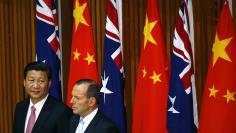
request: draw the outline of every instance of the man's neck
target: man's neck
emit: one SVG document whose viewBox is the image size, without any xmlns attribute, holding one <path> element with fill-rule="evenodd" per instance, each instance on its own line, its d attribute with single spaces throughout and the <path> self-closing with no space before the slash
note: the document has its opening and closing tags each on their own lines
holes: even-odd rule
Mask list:
<svg viewBox="0 0 236 133">
<path fill-rule="evenodd" d="M 82 115 L 81 113 L 80 117 L 84 118 L 94 111 L 94 110 L 98 108 L 97 106 L 95 107 L 90 108 L 85 114 Z"/>
</svg>

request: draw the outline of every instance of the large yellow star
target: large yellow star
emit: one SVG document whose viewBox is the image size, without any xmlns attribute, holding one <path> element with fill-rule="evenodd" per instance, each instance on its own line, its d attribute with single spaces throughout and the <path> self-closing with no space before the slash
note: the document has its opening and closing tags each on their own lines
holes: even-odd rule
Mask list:
<svg viewBox="0 0 236 133">
<path fill-rule="evenodd" d="M 161 73 L 157 75 L 154 70 L 153 75 L 154 76 L 148 77 L 152 79 L 154 84 L 158 81 L 159 82 L 161 82 L 160 75 L 161 77 Z"/>
<path fill-rule="evenodd" d="M 215 65 L 216 61 L 220 58 L 221 58 L 230 62 L 231 62 L 231 61 L 226 51 L 227 50 L 225 50 L 232 38 L 232 37 L 224 39 L 225 40 L 219 40 L 218 35 L 216 32 L 215 42 L 214 42 L 212 51 L 213 53 L 213 66 Z"/>
<path fill-rule="evenodd" d="M 73 52 L 74 56 L 74 60 L 78 60 L 79 62 L 79 56 L 82 54 L 78 53 L 77 49 Z"/>
<path fill-rule="evenodd" d="M 235 101 L 234 94 L 236 93 L 234 92 L 231 93 L 229 90 L 227 90 L 227 94 L 222 97 L 225 97 L 227 100 L 227 104 L 230 100 Z"/>
<path fill-rule="evenodd" d="M 89 55 L 91 54 L 87 53 L 87 57 L 85 58 L 84 58 L 88 63 L 89 66 L 91 62 L 95 62 L 94 57 L 94 55 Z"/>
<path fill-rule="evenodd" d="M 87 26 L 88 26 L 88 25 L 83 15 L 85 8 L 87 4 L 88 3 L 84 3 L 81 7 L 79 4 L 79 1 L 77 0 L 75 2 L 75 7 L 73 11 L 73 16 L 75 20 L 75 25 L 76 31 L 80 22 L 81 23 Z"/>
<path fill-rule="evenodd" d="M 147 73 L 146 68 L 145 70 L 145 66 L 142 70 L 143 74 L 143 78 L 145 78 Z"/>
<path fill-rule="evenodd" d="M 216 93 L 220 90 L 215 89 L 214 84 L 212 88 L 209 88 L 209 92 L 210 91 L 209 97 L 214 96 L 215 99 L 216 97 Z"/>
<path fill-rule="evenodd" d="M 151 33 L 153 29 L 157 22 L 158 21 L 150 22 L 149 23 L 148 17 L 146 14 L 145 24 L 143 33 L 144 35 L 144 49 L 146 47 L 147 43 L 147 41 L 150 41 L 152 44 L 157 45 L 157 44 L 153 37 Z"/>
</svg>

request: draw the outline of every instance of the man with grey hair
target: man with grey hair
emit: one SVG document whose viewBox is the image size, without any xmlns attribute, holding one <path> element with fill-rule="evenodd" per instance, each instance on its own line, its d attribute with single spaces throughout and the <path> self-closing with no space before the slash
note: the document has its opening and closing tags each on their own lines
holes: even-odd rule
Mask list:
<svg viewBox="0 0 236 133">
<path fill-rule="evenodd" d="M 104 115 L 98 110 L 99 100 L 99 89 L 95 82 L 93 80 L 89 79 L 82 79 L 77 81 L 73 87 L 72 92 L 72 96 L 71 100 L 72 108 L 74 115 L 71 117 L 70 122 L 70 133 L 119 133 L 118 129 L 109 118 Z"/>
</svg>

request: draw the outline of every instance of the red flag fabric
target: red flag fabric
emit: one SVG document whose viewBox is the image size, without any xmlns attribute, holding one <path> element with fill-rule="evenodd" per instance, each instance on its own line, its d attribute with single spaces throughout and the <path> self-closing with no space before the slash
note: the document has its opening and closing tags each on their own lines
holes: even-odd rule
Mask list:
<svg viewBox="0 0 236 133">
<path fill-rule="evenodd" d="M 166 53 L 163 34 L 161 26 L 161 22 L 158 10 L 158 4 L 157 0 L 147 0 L 147 7 L 145 23 L 143 34 L 143 40 L 142 44 L 140 61 L 137 80 L 136 89 L 136 93 L 134 107 L 133 116 L 133 120 L 132 133 L 166 133 L 167 131 L 166 119 L 167 115 L 167 106 L 169 83 L 168 60 Z"/>
<path fill-rule="evenodd" d="M 75 82 L 80 79 L 85 78 L 89 78 L 95 80 L 98 84 L 98 77 L 96 61 L 96 55 L 94 47 L 93 33 L 89 12 L 88 5 L 88 1 L 86 0 L 74 0 L 73 19 L 73 30 L 71 54 L 70 64 L 70 68 L 68 84 L 67 103 L 68 106 L 71 106 L 70 102 L 71 98 L 71 94 L 72 88 Z"/>
<path fill-rule="evenodd" d="M 222 10 L 216 29 L 215 41 L 213 45 L 212 54 L 208 68 L 208 72 L 205 87 L 202 105 L 199 129 L 199 133 L 236 133 L 236 128 L 235 124 L 236 122 L 236 103 L 235 98 L 236 98 L 235 94 L 236 90 L 236 80 L 235 76 L 236 72 L 236 50 L 235 29 L 230 12 L 228 2 L 226 2 Z"/>
</svg>

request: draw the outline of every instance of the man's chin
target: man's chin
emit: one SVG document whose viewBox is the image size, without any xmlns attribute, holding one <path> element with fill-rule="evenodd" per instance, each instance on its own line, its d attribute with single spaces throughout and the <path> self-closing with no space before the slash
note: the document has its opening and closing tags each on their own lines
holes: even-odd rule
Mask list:
<svg viewBox="0 0 236 133">
<path fill-rule="evenodd" d="M 73 113 L 76 114 L 77 114 L 77 113 L 76 109 L 72 108 Z"/>
<path fill-rule="evenodd" d="M 72 108 L 73 113 L 79 115 L 79 112 L 75 109 Z"/>
<path fill-rule="evenodd" d="M 36 94 L 30 94 L 31 99 L 40 99 L 40 96 Z"/>
<path fill-rule="evenodd" d="M 31 100 L 37 102 L 43 99 L 44 97 L 37 95 L 30 95 Z"/>
</svg>

